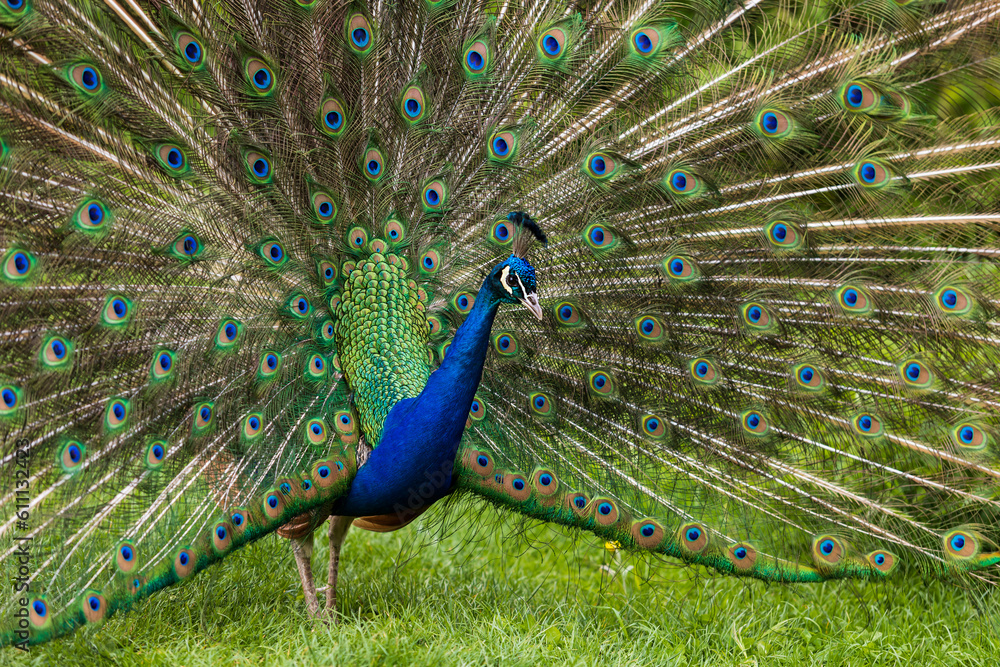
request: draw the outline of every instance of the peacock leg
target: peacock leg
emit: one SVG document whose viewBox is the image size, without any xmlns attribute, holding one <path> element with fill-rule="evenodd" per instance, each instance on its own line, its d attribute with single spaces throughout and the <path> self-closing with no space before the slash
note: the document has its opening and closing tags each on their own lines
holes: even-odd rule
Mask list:
<svg viewBox="0 0 1000 667">
<path fill-rule="evenodd" d="M 334 515 L 330 517 L 329 541 L 330 545 L 330 553 L 328 577 L 328 584 L 326 590 L 326 611 L 336 621 L 334 613 L 336 606 L 336 589 L 341 547 L 354 518 Z"/>
<path fill-rule="evenodd" d="M 317 593 L 311 569 L 311 559 L 313 551 L 313 533 L 311 532 L 303 537 L 291 538 L 292 547 L 310 617 L 317 617 L 319 610 Z"/>
</svg>

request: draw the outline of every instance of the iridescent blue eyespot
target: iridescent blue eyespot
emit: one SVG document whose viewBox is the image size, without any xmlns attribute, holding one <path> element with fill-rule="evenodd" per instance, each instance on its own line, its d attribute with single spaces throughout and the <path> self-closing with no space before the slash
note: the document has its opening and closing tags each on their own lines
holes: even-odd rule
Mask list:
<svg viewBox="0 0 1000 667">
<path fill-rule="evenodd" d="M 470 69 L 476 72 L 480 71 L 484 64 L 484 60 L 481 54 L 475 50 L 470 50 L 466 57 L 467 63 Z"/>
<path fill-rule="evenodd" d="M 184 55 L 188 62 L 194 64 L 199 62 L 201 58 L 201 47 L 196 41 L 190 41 L 184 48 Z"/>
<path fill-rule="evenodd" d="M 95 69 L 88 66 L 83 68 L 80 74 L 80 83 L 86 90 L 91 91 L 95 90 L 99 85 L 99 78 Z"/>
<path fill-rule="evenodd" d="M 458 300 L 459 307 L 463 310 L 467 309 L 469 306 L 469 301 L 467 296 L 461 295 Z M 509 337 L 508 342 L 509 344 Z"/>
<path fill-rule="evenodd" d="M 30 266 L 30 264 L 25 254 L 21 252 L 14 253 L 13 259 L 14 267 L 17 274 L 24 275 Z"/>
<path fill-rule="evenodd" d="M 406 113 L 408 117 L 414 118 L 419 116 L 421 109 L 421 105 L 417 99 L 410 98 L 406 100 L 404 107 Z"/>
<path fill-rule="evenodd" d="M 512 483 L 513 488 L 519 491 L 525 489 L 525 482 L 521 479 L 515 479 Z"/>
<path fill-rule="evenodd" d="M 477 462 L 480 467 L 486 467 L 489 463 L 489 459 L 485 455 L 481 455 L 477 457 Z"/>
<path fill-rule="evenodd" d="M 162 446 L 157 444 L 152 447 L 152 455 L 154 459 L 158 460 L 162 458 L 164 454 L 164 450 Z"/>
<path fill-rule="evenodd" d="M 262 157 L 258 157 L 253 163 L 253 173 L 259 178 L 265 178 L 268 176 L 270 169 L 268 161 Z"/>
<path fill-rule="evenodd" d="M 260 89 L 263 90 L 268 88 L 271 82 L 271 75 L 269 69 L 262 67 L 253 74 L 253 81 L 255 86 Z"/>
<path fill-rule="evenodd" d="M 277 496 L 273 495 L 268 495 L 267 502 L 268 506 L 273 509 L 277 507 L 279 502 Z"/>
<path fill-rule="evenodd" d="M 220 525 L 216 529 L 216 535 L 219 541 L 225 540 L 227 535 L 227 531 L 225 527 Z"/>
<path fill-rule="evenodd" d="M 96 611 L 100 611 L 101 602 L 99 597 L 93 596 L 89 596 L 87 602 L 91 610 Z"/>
<path fill-rule="evenodd" d="M 685 537 L 687 541 L 694 542 L 698 541 L 701 537 L 702 534 L 699 528 L 693 527 L 686 530 Z"/>
<path fill-rule="evenodd" d="M 547 474 L 543 474 L 539 476 L 539 483 L 543 486 L 548 486 L 552 483 L 552 479 L 551 475 Z"/>
<path fill-rule="evenodd" d="M 12 390 L 8 388 L 4 388 L 0 393 L 0 397 L 7 408 L 12 408 L 16 405 L 17 401 L 17 397 L 16 393 Z"/>
<path fill-rule="evenodd" d="M 772 112 L 767 112 L 763 115 L 761 124 L 765 131 L 772 134 L 778 130 L 778 117 Z"/>
<path fill-rule="evenodd" d="M 687 188 L 687 178 L 685 174 L 679 171 L 674 174 L 671 180 L 673 186 L 676 190 L 683 191 Z"/>
<path fill-rule="evenodd" d="M 591 241 L 596 245 L 603 245 L 605 238 L 604 230 L 600 227 L 595 227 L 591 230 L 590 235 Z"/>
<path fill-rule="evenodd" d="M 67 451 L 72 462 L 75 463 L 79 462 L 81 455 L 81 450 L 76 444 L 72 444 L 68 447 Z"/>
<path fill-rule="evenodd" d="M 132 560 L 134 556 L 133 551 L 129 545 L 125 545 L 121 547 L 120 552 L 122 559 L 127 562 Z"/>
<path fill-rule="evenodd" d="M 915 382 L 920 376 L 921 372 L 921 368 L 919 364 L 915 363 L 909 363 L 906 368 L 906 376 Z"/>
<path fill-rule="evenodd" d="M 955 290 L 951 289 L 947 289 L 942 293 L 941 300 L 946 306 L 950 308 L 954 308 L 958 301 L 958 296 Z"/>
<path fill-rule="evenodd" d="M 244 517 L 243 517 L 242 513 L 237 512 L 232 515 L 231 520 L 234 526 L 238 527 L 242 525 L 244 521 Z"/>
<path fill-rule="evenodd" d="M 282 482 L 279 486 L 280 491 L 284 494 L 286 495 L 290 493 L 291 489 L 290 485 L 286 482 Z"/>
<path fill-rule="evenodd" d="M 857 85 L 850 85 L 845 96 L 849 105 L 856 108 L 861 106 L 864 96 L 862 89 Z"/>
<path fill-rule="evenodd" d="M 211 409 L 207 406 L 202 406 L 199 412 L 200 418 L 204 421 L 208 421 L 211 417 Z"/>
<path fill-rule="evenodd" d="M 591 169 L 597 176 L 602 176 L 607 172 L 607 167 L 605 159 L 602 156 L 598 155 L 592 158 L 590 164 Z"/>
<path fill-rule="evenodd" d="M 275 354 L 268 354 L 266 357 L 266 363 L 269 369 L 273 370 L 276 368 L 278 360 Z"/>
<path fill-rule="evenodd" d="M 119 402 L 115 402 L 112 407 L 112 411 L 116 419 L 120 420 L 124 419 L 125 415 L 125 411 L 124 406 Z"/>
<path fill-rule="evenodd" d="M 511 343 L 510 337 L 506 335 L 502 335 L 498 340 L 498 344 L 501 348 L 505 350 L 509 348 Z"/>
<path fill-rule="evenodd" d="M 787 238 L 788 230 L 787 226 L 783 223 L 779 223 L 772 227 L 772 235 L 775 240 L 780 243 L 784 241 Z"/>
<path fill-rule="evenodd" d="M 744 560 L 747 556 L 747 551 L 745 547 L 738 547 L 732 551 L 733 555 L 739 560 Z"/>
<path fill-rule="evenodd" d="M 975 432 L 970 426 L 966 426 L 960 429 L 959 435 L 962 440 L 967 443 L 971 443 L 975 436 Z"/>
<path fill-rule="evenodd" d="M 649 524 L 644 524 L 640 529 L 640 533 L 645 537 L 651 537 L 655 533 L 656 529 L 655 525 Z"/>
<path fill-rule="evenodd" d="M 636 47 L 641 53 L 646 54 L 650 53 L 653 49 L 653 45 L 652 41 L 646 33 L 641 30 L 634 35 L 634 43 Z"/>
<path fill-rule="evenodd" d="M 950 543 L 952 548 L 956 551 L 961 551 L 965 547 L 966 541 L 965 537 L 961 534 L 957 534 L 952 537 Z"/>
<path fill-rule="evenodd" d="M 318 468 L 318 473 L 320 477 L 325 479 L 329 476 L 331 472 L 329 467 L 324 465 Z"/>
<path fill-rule="evenodd" d="M 583 496 L 578 496 L 573 500 L 574 504 L 577 508 L 582 509 L 586 506 L 586 500 Z"/>
<path fill-rule="evenodd" d="M 369 174 L 373 176 L 378 175 L 381 169 L 380 163 L 376 160 L 370 160 L 367 164 L 366 168 Z"/>
<path fill-rule="evenodd" d="M 178 560 L 182 566 L 186 566 L 189 561 L 189 557 L 187 552 L 182 551 L 179 555 Z"/>
<path fill-rule="evenodd" d="M 40 600 L 34 600 L 32 607 L 35 613 L 40 617 L 45 617 L 47 613 L 47 609 L 45 604 Z"/>
<path fill-rule="evenodd" d="M 861 168 L 860 171 L 861 178 L 867 183 L 873 183 L 876 179 L 877 172 L 875 166 L 870 163 L 864 163 Z"/>
<path fill-rule="evenodd" d="M 874 559 L 877 565 L 884 565 L 886 559 L 884 554 L 879 553 L 875 555 Z"/>
<path fill-rule="evenodd" d="M 605 502 L 601 502 L 598 507 L 598 512 L 602 515 L 606 516 L 610 514 L 613 510 L 612 504 Z"/>
<path fill-rule="evenodd" d="M 328 112 L 324 117 L 324 122 L 328 128 L 335 131 L 339 129 L 343 122 L 343 118 L 342 114 L 334 110 Z"/>
<path fill-rule="evenodd" d="M 352 31 L 351 36 L 353 43 L 359 48 L 364 49 L 368 45 L 370 38 L 368 31 L 361 27 L 357 27 Z"/>
<path fill-rule="evenodd" d="M 543 47 L 546 53 L 551 56 L 557 56 L 562 48 L 559 42 L 553 35 L 547 35 L 543 40 Z"/>
<path fill-rule="evenodd" d="M 826 555 L 830 555 L 834 550 L 835 545 L 832 540 L 827 539 L 822 541 L 819 548 L 822 553 Z"/>
</svg>

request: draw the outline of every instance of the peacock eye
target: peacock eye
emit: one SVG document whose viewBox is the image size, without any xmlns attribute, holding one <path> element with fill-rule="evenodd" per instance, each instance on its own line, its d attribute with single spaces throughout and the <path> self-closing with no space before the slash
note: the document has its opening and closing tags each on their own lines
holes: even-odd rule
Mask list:
<svg viewBox="0 0 1000 667">
<path fill-rule="evenodd" d="M 517 277 L 513 274 L 511 274 L 507 276 L 506 280 L 508 285 L 513 286 L 511 287 L 517 286 Z"/>
</svg>

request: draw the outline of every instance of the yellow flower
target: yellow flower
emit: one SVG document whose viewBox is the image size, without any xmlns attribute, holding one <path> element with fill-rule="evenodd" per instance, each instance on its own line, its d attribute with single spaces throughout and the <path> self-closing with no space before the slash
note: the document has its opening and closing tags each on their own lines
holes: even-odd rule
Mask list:
<svg viewBox="0 0 1000 667">
<path fill-rule="evenodd" d="M 604 546 L 606 550 L 613 553 L 620 549 L 621 545 L 619 541 L 606 541 Z"/>
</svg>

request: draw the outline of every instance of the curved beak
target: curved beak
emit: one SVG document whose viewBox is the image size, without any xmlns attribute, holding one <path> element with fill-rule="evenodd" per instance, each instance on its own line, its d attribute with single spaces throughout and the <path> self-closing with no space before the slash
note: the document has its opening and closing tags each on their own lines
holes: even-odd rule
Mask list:
<svg viewBox="0 0 1000 667">
<path fill-rule="evenodd" d="M 540 322 L 543 318 L 543 313 L 539 303 L 537 293 L 532 293 L 526 295 L 524 300 L 522 302 L 527 309 L 533 313 Z"/>
</svg>

